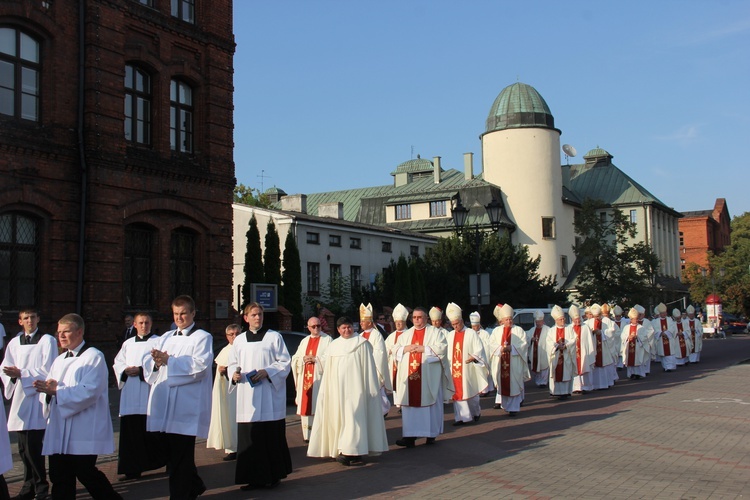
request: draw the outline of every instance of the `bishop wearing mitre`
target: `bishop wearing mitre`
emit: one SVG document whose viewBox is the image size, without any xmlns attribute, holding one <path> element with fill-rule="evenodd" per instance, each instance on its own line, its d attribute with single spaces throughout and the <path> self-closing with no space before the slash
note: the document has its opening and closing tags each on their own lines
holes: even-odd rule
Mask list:
<svg viewBox="0 0 750 500">
<path fill-rule="evenodd" d="M 507 304 L 496 306 L 493 312 L 498 321 L 498 325 L 493 331 L 490 338 L 491 359 L 490 357 L 491 369 L 497 390 L 496 403 L 511 416 L 515 416 L 520 410 L 520 406 L 524 399 L 524 382 L 530 378 L 528 374 L 526 332 L 520 327 L 513 324 L 513 308 Z"/>
<path fill-rule="evenodd" d="M 366 305 L 360 304 L 359 312 L 360 316 L 361 335 L 365 340 L 369 341 L 373 348 L 373 354 L 380 384 L 380 395 L 383 415 L 386 415 L 390 409 L 391 403 L 386 394 L 392 392 L 392 383 L 389 375 L 388 356 L 384 340 L 382 335 L 373 322 L 373 308 L 371 304 Z"/>
<path fill-rule="evenodd" d="M 451 399 L 454 390 L 447 359 L 447 342 L 442 330 L 427 324 L 428 315 L 424 308 L 418 306 L 412 313 L 413 327 L 400 336 L 396 344 L 397 379 L 394 403 L 401 406 L 402 414 L 402 438 L 396 441 L 397 446 L 413 448 L 417 438 L 427 438 L 426 444 L 433 444 L 437 436 L 443 432 L 443 401 Z"/>
<path fill-rule="evenodd" d="M 447 335 L 448 356 L 454 388 L 453 398 L 454 414 L 454 426 L 479 420 L 481 412 L 479 394 L 487 390 L 487 379 L 488 371 L 484 347 L 482 342 L 475 330 L 466 327 L 462 317 L 462 310 L 456 303 L 449 303 L 446 308 L 446 315 L 453 328 Z"/>
<path fill-rule="evenodd" d="M 573 378 L 576 373 L 576 345 L 577 339 L 575 333 L 570 325 L 566 325 L 565 312 L 556 304 L 551 311 L 551 316 L 555 321 L 555 325 L 548 334 L 546 342 L 550 368 L 549 379 L 550 396 L 556 396 L 560 399 L 567 399 L 572 393 Z"/>
</svg>

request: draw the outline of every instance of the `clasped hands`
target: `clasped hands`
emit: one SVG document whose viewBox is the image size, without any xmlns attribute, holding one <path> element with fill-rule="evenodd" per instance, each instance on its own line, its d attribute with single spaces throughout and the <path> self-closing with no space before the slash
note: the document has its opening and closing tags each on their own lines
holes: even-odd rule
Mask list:
<svg viewBox="0 0 750 500">
<path fill-rule="evenodd" d="M 57 380 L 51 379 L 45 381 L 43 380 L 37 380 L 33 382 L 33 386 L 37 392 L 42 393 L 48 394 L 50 396 L 55 396 L 58 384 Z"/>
<path fill-rule="evenodd" d="M 169 355 L 166 351 L 160 351 L 156 349 L 151 349 L 151 356 L 155 364 L 156 368 L 160 368 L 168 363 Z"/>
<path fill-rule="evenodd" d="M 403 348 L 404 353 L 413 353 L 411 352 L 421 353 L 425 352 L 425 347 L 421 345 L 416 344 L 412 344 L 404 347 L 404 350 Z"/>
</svg>

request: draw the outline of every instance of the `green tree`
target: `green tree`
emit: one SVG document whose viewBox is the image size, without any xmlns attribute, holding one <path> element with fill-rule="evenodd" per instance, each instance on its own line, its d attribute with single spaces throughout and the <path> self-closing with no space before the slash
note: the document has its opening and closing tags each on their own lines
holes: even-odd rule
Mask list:
<svg viewBox="0 0 750 500">
<path fill-rule="evenodd" d="M 413 268 L 402 253 L 396 263 L 395 285 L 393 302 L 397 303 L 408 304 L 415 304 L 412 289 L 412 282 L 413 274 L 409 268 Z"/>
<path fill-rule="evenodd" d="M 265 237 L 265 252 L 263 258 L 263 266 L 265 283 L 281 285 L 281 261 L 280 240 L 273 219 L 269 219 Z"/>
<path fill-rule="evenodd" d="M 234 187 L 233 194 L 233 201 L 236 203 L 240 203 L 252 206 L 256 206 L 265 208 L 269 208 L 271 204 L 269 197 L 265 194 L 260 192 L 258 189 L 250 187 L 240 183 Z"/>
<path fill-rule="evenodd" d="M 626 218 L 620 210 L 613 209 L 612 216 L 603 221 L 598 213 L 605 204 L 601 201 L 588 199 L 577 214 L 574 224 L 575 232 L 582 237 L 574 248 L 578 270 L 577 281 L 577 298 L 582 302 L 588 301 L 626 304 L 631 303 L 649 303 L 653 293 L 652 279 L 658 270 L 659 260 L 651 248 L 643 242 L 632 244 L 627 243 L 637 235 L 637 227 Z"/>
<path fill-rule="evenodd" d="M 245 277 L 244 283 L 242 289 L 243 306 L 252 301 L 251 292 L 251 283 L 264 283 L 264 273 L 259 231 L 254 214 L 249 221 L 249 228 L 246 234 L 247 247 L 246 248 L 245 261 L 243 270 Z"/>
<path fill-rule="evenodd" d="M 283 264 L 284 268 L 281 276 L 282 284 L 280 292 L 280 303 L 292 314 L 292 325 L 295 330 L 301 331 L 304 324 L 302 298 L 302 280 L 300 256 L 297 244 L 291 227 L 287 233 L 283 255 Z"/>
<path fill-rule="evenodd" d="M 733 218 L 731 222 L 731 241 L 721 254 L 715 255 L 709 251 L 707 268 L 702 269 L 695 263 L 688 264 L 683 274 L 683 282 L 689 285 L 691 298 L 694 303 L 704 304 L 707 296 L 715 292 L 722 298 L 723 309 L 732 314 L 750 315 L 750 212 Z"/>
</svg>

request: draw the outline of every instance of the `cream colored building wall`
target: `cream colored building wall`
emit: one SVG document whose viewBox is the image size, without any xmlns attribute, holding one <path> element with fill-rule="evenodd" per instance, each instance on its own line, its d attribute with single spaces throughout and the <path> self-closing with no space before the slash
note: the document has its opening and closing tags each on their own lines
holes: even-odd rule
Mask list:
<svg viewBox="0 0 750 500">
<path fill-rule="evenodd" d="M 424 256 L 426 249 L 437 244 L 435 239 L 402 234 L 376 231 L 337 224 L 335 219 L 331 219 L 331 223 L 301 219 L 293 220 L 292 216 L 271 210 L 237 204 L 233 204 L 234 222 L 234 274 L 234 308 L 240 307 L 236 289 L 244 283 L 244 260 L 246 249 L 246 234 L 251 216 L 255 214 L 261 236 L 261 246 L 264 253 L 266 228 L 269 218 L 273 218 L 279 234 L 281 250 L 283 258 L 283 246 L 290 227 L 294 228 L 300 254 L 303 294 L 308 291 L 307 274 L 308 262 L 319 263 L 321 286 L 330 280 L 330 264 L 340 264 L 342 276 L 350 276 L 351 266 L 361 267 L 362 284 L 367 285 L 379 273 L 402 254 L 409 257 L 412 246 L 416 246 L 420 256 Z M 309 244 L 306 237 L 309 232 L 317 233 L 319 237 L 319 244 Z M 338 235 L 341 239 L 341 247 L 331 246 L 330 235 Z M 351 238 L 359 238 L 361 242 L 361 249 L 350 248 Z M 383 252 L 383 242 L 391 242 L 391 252 Z"/>
<path fill-rule="evenodd" d="M 526 245 L 532 258 L 541 255 L 540 276 L 557 275 L 559 285 L 566 281 L 561 272 L 561 255 L 568 255 L 568 268 L 571 268 L 575 259 L 572 252 L 574 242 L 573 211 L 571 207 L 565 207 L 562 201 L 562 174 L 560 166 L 560 136 L 559 131 L 539 128 L 522 128 L 497 131 L 486 134 L 482 137 L 483 169 L 484 179 L 500 187 L 507 213 L 518 227 L 512 236 L 513 243 Z M 542 217 L 555 217 L 555 239 L 542 239 Z"/>
<path fill-rule="evenodd" d="M 411 203 L 411 219 L 401 219 L 403 220 L 419 220 L 430 219 L 430 202 L 426 203 Z M 396 205 L 386 206 L 386 223 L 399 222 L 396 218 Z M 445 200 L 446 208 L 446 216 L 442 217 L 434 217 L 437 218 L 451 218 L 452 216 L 450 200 Z"/>
</svg>

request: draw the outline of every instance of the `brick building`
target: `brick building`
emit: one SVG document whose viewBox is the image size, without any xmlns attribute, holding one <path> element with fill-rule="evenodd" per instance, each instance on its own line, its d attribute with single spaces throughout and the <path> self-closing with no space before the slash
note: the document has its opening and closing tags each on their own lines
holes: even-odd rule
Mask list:
<svg viewBox="0 0 750 500">
<path fill-rule="evenodd" d="M 231 0 L 3 0 L 0 4 L 0 305 L 10 332 L 16 332 L 15 311 L 24 304 L 37 304 L 43 315 L 42 327 L 50 332 L 61 315 L 78 311 L 87 322 L 87 337 L 110 354 L 114 350 L 113 333 L 121 331 L 124 312 L 151 310 L 162 333 L 171 324 L 170 299 L 187 292 L 196 299 L 198 325 L 216 332 L 225 326 L 225 305 L 232 297 L 232 191 L 235 183 L 233 156 L 233 40 Z"/>
<path fill-rule="evenodd" d="M 725 198 L 718 198 L 713 209 L 709 210 L 683 212 L 683 218 L 679 219 L 680 251 L 681 264 L 683 271 L 689 263 L 695 263 L 701 267 L 708 268 L 708 252 L 710 251 L 716 254 L 721 253 L 731 242 L 731 222 Z"/>
</svg>

